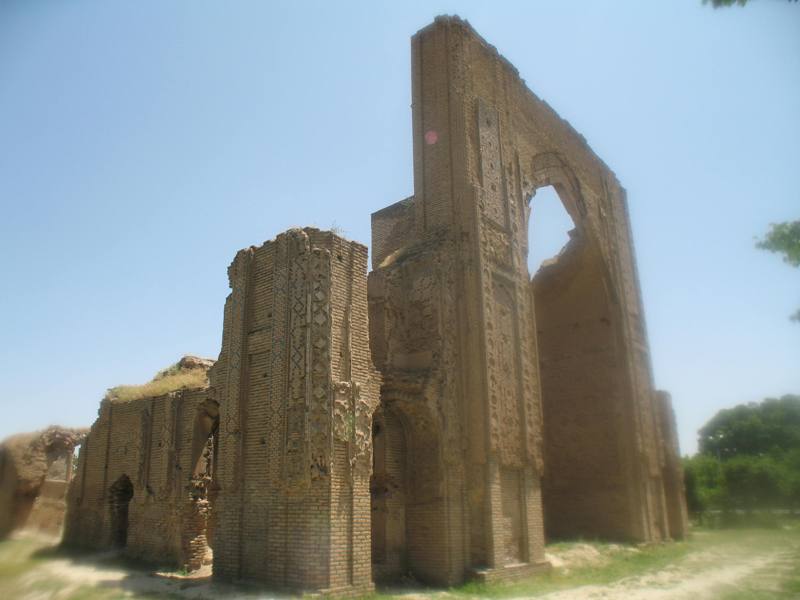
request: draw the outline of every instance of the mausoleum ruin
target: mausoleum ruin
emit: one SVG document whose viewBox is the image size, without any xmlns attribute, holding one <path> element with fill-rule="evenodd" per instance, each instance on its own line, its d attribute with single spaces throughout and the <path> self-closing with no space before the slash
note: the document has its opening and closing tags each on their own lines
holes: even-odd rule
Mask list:
<svg viewBox="0 0 800 600">
<path fill-rule="evenodd" d="M 351 595 L 371 591 L 375 583 L 409 576 L 436 585 L 527 576 L 547 567 L 543 547 L 549 539 L 588 537 L 647 543 L 684 536 L 687 525 L 676 433 L 669 395 L 655 391 L 625 191 L 581 135 L 527 88 L 514 67 L 461 19 L 442 16 L 412 38 L 414 195 L 372 214 L 371 272 L 367 274 L 367 247 L 314 228 L 291 229 L 263 245 L 239 251 L 228 271 L 231 292 L 225 304 L 221 352 L 216 362 L 179 366 L 207 371 L 208 381 L 126 401 L 107 396 L 82 450 L 70 491 L 64 540 L 67 545 L 124 548 L 124 553 L 191 569 L 212 561 L 215 579 L 257 581 L 275 588 Z M 533 274 L 527 267 L 529 221 L 536 218 L 536 190 L 552 185 L 575 225 L 565 250 Z"/>
</svg>

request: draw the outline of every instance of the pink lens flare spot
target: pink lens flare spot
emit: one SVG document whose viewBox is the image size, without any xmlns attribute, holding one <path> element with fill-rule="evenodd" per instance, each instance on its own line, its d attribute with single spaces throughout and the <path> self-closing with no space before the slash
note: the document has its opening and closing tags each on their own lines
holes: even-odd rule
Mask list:
<svg viewBox="0 0 800 600">
<path fill-rule="evenodd" d="M 438 133 L 434 130 L 430 130 L 425 133 L 424 137 L 426 144 L 431 145 L 436 144 L 438 140 Z"/>
</svg>

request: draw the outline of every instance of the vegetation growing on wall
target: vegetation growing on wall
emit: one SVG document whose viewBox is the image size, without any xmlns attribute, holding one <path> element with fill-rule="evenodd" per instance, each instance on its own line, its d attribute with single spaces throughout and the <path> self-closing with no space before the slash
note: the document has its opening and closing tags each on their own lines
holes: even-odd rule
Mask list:
<svg viewBox="0 0 800 600">
<path fill-rule="evenodd" d="M 161 371 L 149 382 L 139 385 L 120 385 L 108 390 L 106 398 L 114 402 L 128 402 L 144 398 L 159 396 L 182 389 L 200 388 L 208 385 L 207 371 L 213 361 L 191 357 L 184 357 L 180 361 Z"/>
</svg>

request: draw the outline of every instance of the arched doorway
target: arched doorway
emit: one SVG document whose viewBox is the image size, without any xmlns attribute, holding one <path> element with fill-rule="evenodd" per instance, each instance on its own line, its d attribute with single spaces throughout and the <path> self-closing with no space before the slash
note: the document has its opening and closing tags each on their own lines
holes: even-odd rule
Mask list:
<svg viewBox="0 0 800 600">
<path fill-rule="evenodd" d="M 440 430 L 434 413 L 420 396 L 384 386 L 381 403 L 373 416 L 373 474 L 371 478 L 373 577 L 377 582 L 395 581 L 409 574 L 420 581 L 433 583 L 441 580 L 447 535 L 445 504 L 443 493 L 445 479 L 440 452 Z"/>
<path fill-rule="evenodd" d="M 543 255 L 552 257 L 531 268 L 530 292 L 537 352 L 542 403 L 545 471 L 542 483 L 545 532 L 548 539 L 567 539 L 582 536 L 612 537 L 623 529 L 627 487 L 623 466 L 625 458 L 621 449 L 624 383 L 626 379 L 625 361 L 620 344 L 621 330 L 618 306 L 600 226 L 611 226 L 609 214 L 602 221 L 590 218 L 578 184 L 570 170 L 554 155 L 543 155 L 534 161 L 535 183 L 530 201 L 528 253 L 529 265 L 545 257 L 537 254 L 542 242 L 554 241 Z"/>
<path fill-rule="evenodd" d="M 109 499 L 109 503 L 111 527 L 111 541 L 113 547 L 120 548 L 126 547 L 127 542 L 129 519 L 129 504 L 134 494 L 133 486 L 129 477 L 123 474 L 117 480 L 110 488 Z"/>
</svg>

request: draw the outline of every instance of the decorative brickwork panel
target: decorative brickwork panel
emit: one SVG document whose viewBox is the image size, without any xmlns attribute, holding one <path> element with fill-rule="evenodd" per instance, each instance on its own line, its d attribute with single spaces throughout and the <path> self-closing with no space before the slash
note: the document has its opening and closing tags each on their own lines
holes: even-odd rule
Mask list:
<svg viewBox="0 0 800 600">
<path fill-rule="evenodd" d="M 486 252 L 488 261 L 499 267 L 510 270 L 512 266 L 512 249 L 509 237 L 506 232 L 499 229 L 490 222 L 485 222 L 481 228 L 482 236 L 482 244 Z"/>
<path fill-rule="evenodd" d="M 238 253 L 231 270 L 238 273 L 237 263 L 244 252 L 254 256 L 241 284 L 244 326 L 238 322 L 237 303 L 230 301 L 224 324 L 224 345 L 210 382 L 217 389 L 217 374 L 228 373 L 221 385 L 225 402 L 239 407 L 238 447 L 220 440 L 220 465 L 242 462 L 240 488 L 223 488 L 214 506 L 216 517 L 214 554 L 215 576 L 221 579 L 251 579 L 282 587 L 338 593 L 372 590 L 369 566 L 369 525 L 368 480 L 371 463 L 371 429 L 380 378 L 371 365 L 366 321 L 366 248 L 327 232 L 312 229 L 290 230 L 262 246 Z M 248 333 L 239 339 L 240 352 L 249 356 L 244 383 L 232 385 L 229 351 L 234 348 L 238 328 Z M 232 296 L 237 292 L 232 279 Z"/>
<path fill-rule="evenodd" d="M 331 370 L 331 297 L 331 252 L 316 247 L 312 252 L 310 260 L 310 349 L 312 358 L 308 374 L 310 391 L 308 411 L 308 420 L 310 451 L 310 473 L 312 480 L 329 476 L 330 471 L 331 455 Z M 351 420 L 353 412 L 351 407 L 348 413 Z"/>
<path fill-rule="evenodd" d="M 477 114 L 480 154 L 481 207 L 483 214 L 500 228 L 506 228 L 506 210 L 501 165 L 498 111 L 479 98 Z"/>
<path fill-rule="evenodd" d="M 308 282 L 308 267 L 309 251 L 307 238 L 290 236 L 289 240 L 290 250 L 289 319 L 289 365 L 286 416 L 285 486 L 307 485 L 309 474 L 309 460 L 307 440 L 307 427 L 308 407 L 311 402 L 312 382 L 309 377 L 311 362 L 311 343 L 310 310 Z"/>
<path fill-rule="evenodd" d="M 488 325 L 488 346 L 487 350 L 489 366 L 490 404 L 493 417 L 491 423 L 497 429 L 492 431 L 492 436 L 496 439 L 502 464 L 507 465 L 519 465 L 524 454 L 524 447 L 521 434 L 523 424 L 519 421 L 521 408 L 518 395 L 519 388 L 518 357 L 519 346 L 516 330 L 516 306 L 506 283 L 495 282 L 493 288 L 493 322 Z"/>
<path fill-rule="evenodd" d="M 240 486 L 242 461 L 241 452 L 241 409 L 242 397 L 241 388 L 244 368 L 243 361 L 247 360 L 244 350 L 247 322 L 246 301 L 249 284 L 252 252 L 247 249 L 239 252 L 228 270 L 229 282 L 232 290 L 226 306 L 227 330 L 224 335 L 226 360 L 224 365 L 225 381 L 215 382 L 214 388 L 221 390 L 221 445 L 228 449 L 220 460 L 220 481 L 224 489 L 235 490 Z"/>
</svg>

